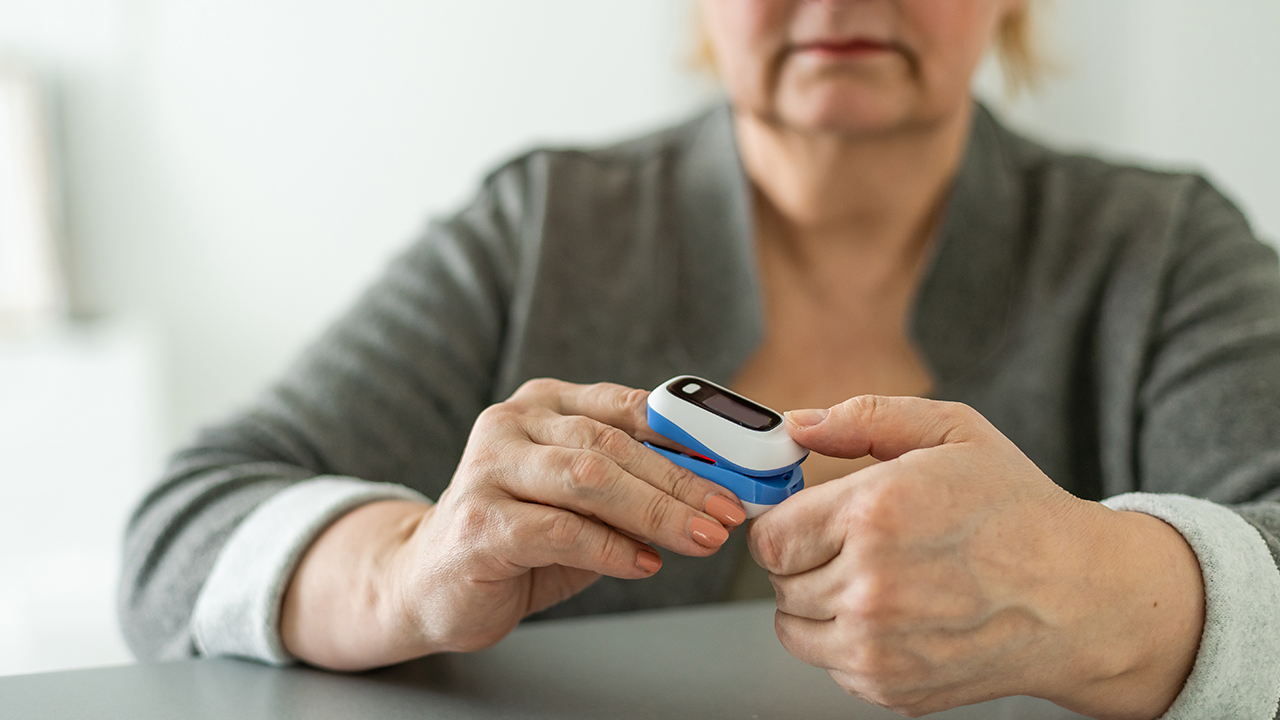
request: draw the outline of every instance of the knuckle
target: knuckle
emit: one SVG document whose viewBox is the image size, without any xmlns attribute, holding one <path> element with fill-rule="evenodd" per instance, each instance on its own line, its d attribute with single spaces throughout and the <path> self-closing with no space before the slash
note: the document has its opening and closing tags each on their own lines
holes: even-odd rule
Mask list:
<svg viewBox="0 0 1280 720">
<path fill-rule="evenodd" d="M 669 462 L 669 466 L 664 472 L 660 480 L 663 489 L 676 498 L 695 498 L 704 493 L 699 493 L 700 479 L 691 472 Z"/>
<path fill-rule="evenodd" d="M 631 388 L 622 388 L 622 392 L 619 396 L 619 401 L 624 410 L 633 410 L 637 408 L 644 408 L 649 391 L 643 389 Z"/>
<path fill-rule="evenodd" d="M 519 412 L 519 406 L 511 401 L 506 401 L 488 406 L 478 415 L 474 425 L 478 429 L 489 429 L 500 425 L 509 420 Z"/>
<path fill-rule="evenodd" d="M 582 416 L 561 416 L 557 421 L 567 427 L 567 442 L 574 447 L 581 449 L 589 449 L 595 447 L 599 434 L 599 423 L 589 418 Z"/>
<path fill-rule="evenodd" d="M 551 378 L 536 378 L 527 380 L 513 393 L 512 398 L 527 399 L 543 398 L 558 392 L 562 382 Z"/>
<path fill-rule="evenodd" d="M 866 572 L 850 584 L 844 593 L 842 605 L 845 612 L 865 628 L 872 629 L 882 627 L 892 619 L 900 606 L 900 591 L 895 582 L 882 572 Z"/>
<path fill-rule="evenodd" d="M 622 386 L 608 382 L 596 382 L 587 386 L 588 391 L 594 394 L 615 394 L 618 390 L 622 389 Z"/>
<path fill-rule="evenodd" d="M 775 594 L 775 603 L 778 609 L 786 611 L 790 604 L 788 593 L 788 583 L 786 583 L 784 577 L 771 573 L 769 573 L 768 578 Z"/>
<path fill-rule="evenodd" d="M 947 402 L 942 404 L 939 420 L 943 426 L 941 437 L 941 444 L 964 440 L 973 436 L 975 429 L 987 425 L 985 418 L 975 409 L 966 404 L 958 402 Z"/>
<path fill-rule="evenodd" d="M 935 710 L 924 706 L 917 701 L 915 695 L 911 695 L 887 708 L 898 714 L 911 718 L 917 718 L 935 712 Z"/>
<path fill-rule="evenodd" d="M 903 499 L 902 483 L 894 481 L 884 481 L 868 487 L 863 499 L 866 509 L 872 518 L 880 520 L 887 520 L 897 515 L 902 504 Z"/>
<path fill-rule="evenodd" d="M 959 421 L 970 421 L 979 419 L 982 417 L 979 412 L 969 405 L 961 402 L 946 402 L 942 404 L 944 412 L 948 418 Z"/>
<path fill-rule="evenodd" d="M 599 547 L 595 549 L 595 558 L 606 564 L 624 564 L 624 558 L 634 552 L 623 537 L 615 532 L 603 533 L 599 543 Z M 629 565 L 634 563 L 625 562 Z"/>
<path fill-rule="evenodd" d="M 626 388 L 618 384 L 607 382 L 597 382 L 591 384 L 586 388 L 588 392 L 594 395 L 605 396 L 612 400 L 620 395 Z"/>
<path fill-rule="evenodd" d="M 844 670 L 833 669 L 828 671 L 832 678 L 843 691 L 865 702 L 885 708 L 897 714 L 909 717 L 918 717 L 943 708 L 926 706 L 930 693 L 901 687 L 901 682 L 892 682 L 879 678 L 859 675 L 855 668 Z"/>
<path fill-rule="evenodd" d="M 462 538 L 476 538 L 491 530 L 493 525 L 491 515 L 491 505 L 476 498 L 461 498 L 451 515 L 452 520 L 451 525 L 455 536 Z"/>
<path fill-rule="evenodd" d="M 783 550 L 781 543 L 771 525 L 762 521 L 758 521 L 749 529 L 748 536 L 749 549 L 753 557 L 760 566 L 774 573 L 780 568 Z"/>
<path fill-rule="evenodd" d="M 598 382 L 589 386 L 588 391 L 594 395 L 602 396 L 618 410 L 627 411 L 634 409 L 638 401 L 642 404 L 647 392 L 643 390 L 630 388 L 626 386 L 608 382 Z"/>
<path fill-rule="evenodd" d="M 652 497 L 646 501 L 641 516 L 645 527 L 651 531 L 658 531 L 665 527 L 671 518 L 674 503 L 670 500 L 669 496 L 659 493 L 652 493 Z"/>
<path fill-rule="evenodd" d="M 546 377 L 531 379 L 525 382 L 522 387 L 536 394 L 541 395 L 557 390 L 562 382 L 560 381 Z"/>
<path fill-rule="evenodd" d="M 867 688 L 875 691 L 882 696 L 889 694 L 891 687 L 888 680 L 895 672 L 896 660 L 894 651 L 887 647 L 886 643 L 873 639 L 865 642 L 857 655 L 852 668 L 853 673 L 865 679 Z"/>
<path fill-rule="evenodd" d="M 586 520 L 580 516 L 569 512 L 556 513 L 548 519 L 544 534 L 549 547 L 556 551 L 566 551 L 577 546 L 586 528 Z"/>
<path fill-rule="evenodd" d="M 610 483 L 610 469 L 613 463 L 598 453 L 586 450 L 572 451 L 568 466 L 567 479 L 570 486 L 570 490 L 579 495 L 593 495 L 602 494 Z"/>
<path fill-rule="evenodd" d="M 618 396 L 619 410 L 621 415 L 630 415 L 636 427 L 643 427 L 646 421 L 646 410 L 649 391 L 641 389 L 624 388 L 622 393 Z"/>
<path fill-rule="evenodd" d="M 864 691 L 860 686 L 857 679 L 850 675 L 842 671 L 832 669 L 827 672 L 840 688 L 843 691 L 847 694 L 865 702 L 874 704 L 872 700 Z"/>
<path fill-rule="evenodd" d="M 846 519 L 852 525 L 861 545 L 870 549 L 878 549 L 892 543 L 898 534 L 905 516 L 909 517 L 913 503 L 913 498 L 906 483 L 895 478 L 869 482 L 860 489 L 855 502 L 844 505 L 850 516 Z"/>
<path fill-rule="evenodd" d="M 872 425 L 884 399 L 879 396 L 871 395 L 860 395 L 846 400 L 842 405 L 844 414 L 859 427 L 867 427 Z"/>
<path fill-rule="evenodd" d="M 921 716 L 931 711 L 920 705 L 920 693 L 903 691 L 891 686 L 871 683 L 862 690 L 867 700 L 899 715 L 913 718 Z"/>
<path fill-rule="evenodd" d="M 789 625 L 783 621 L 783 615 L 780 611 L 775 614 L 775 634 L 778 638 L 781 644 L 793 655 L 797 655 L 798 645 L 796 639 L 793 635 Z"/>
<path fill-rule="evenodd" d="M 601 423 L 594 423 L 595 425 L 591 446 L 612 457 L 624 457 L 631 449 L 632 440 L 628 434 L 621 430 L 612 426 Z"/>
<path fill-rule="evenodd" d="M 499 436 L 509 437 L 525 433 L 523 429 L 530 418 L 535 406 L 516 400 L 508 400 L 485 407 L 475 419 L 470 437 L 486 443 L 491 443 Z"/>
</svg>

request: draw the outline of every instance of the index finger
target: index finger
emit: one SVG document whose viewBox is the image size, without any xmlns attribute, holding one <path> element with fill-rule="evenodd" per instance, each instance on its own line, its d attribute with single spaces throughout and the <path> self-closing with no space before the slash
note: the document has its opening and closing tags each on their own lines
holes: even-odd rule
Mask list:
<svg viewBox="0 0 1280 720">
<path fill-rule="evenodd" d="M 546 378 L 527 381 L 513 394 L 512 399 L 529 401 L 547 408 L 561 415 L 572 416 L 583 416 L 620 429 L 640 441 L 652 441 L 660 437 L 649 429 L 647 422 L 647 400 L 649 392 L 612 383 L 599 383 L 584 385 Z"/>
<path fill-rule="evenodd" d="M 531 441 L 542 445 L 566 447 L 601 454 L 651 491 L 655 490 L 696 510 L 705 512 L 727 526 L 736 526 L 745 520 L 745 512 L 741 509 L 731 493 L 720 486 L 668 461 L 657 453 L 648 449 L 619 429 L 588 417 L 559 415 L 546 411 L 536 411 L 524 429 Z M 661 498 L 649 496 L 655 506 L 662 503 Z"/>
</svg>

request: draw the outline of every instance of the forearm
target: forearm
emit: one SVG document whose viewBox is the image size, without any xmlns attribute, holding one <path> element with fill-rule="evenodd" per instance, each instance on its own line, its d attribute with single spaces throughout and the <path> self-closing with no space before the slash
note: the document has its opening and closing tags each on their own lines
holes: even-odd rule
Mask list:
<svg viewBox="0 0 1280 720">
<path fill-rule="evenodd" d="M 361 670 L 403 661 L 430 653 L 405 606 L 401 580 L 410 569 L 401 566 L 407 561 L 402 551 L 422 521 L 434 510 L 434 505 L 405 501 L 383 501 L 364 505 L 342 516 L 314 541 L 296 568 L 284 596 L 281 610 L 280 631 L 285 648 L 295 657 L 312 664 L 336 670 Z"/>
</svg>

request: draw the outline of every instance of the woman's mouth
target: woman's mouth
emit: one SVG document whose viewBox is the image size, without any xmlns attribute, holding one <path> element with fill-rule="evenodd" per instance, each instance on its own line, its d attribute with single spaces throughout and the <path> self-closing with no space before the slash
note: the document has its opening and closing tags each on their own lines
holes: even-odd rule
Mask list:
<svg viewBox="0 0 1280 720">
<path fill-rule="evenodd" d="M 812 41 L 798 44 L 794 47 L 797 52 L 835 59 L 853 59 L 870 58 L 890 53 L 896 52 L 897 48 L 892 43 L 862 38 Z"/>
</svg>

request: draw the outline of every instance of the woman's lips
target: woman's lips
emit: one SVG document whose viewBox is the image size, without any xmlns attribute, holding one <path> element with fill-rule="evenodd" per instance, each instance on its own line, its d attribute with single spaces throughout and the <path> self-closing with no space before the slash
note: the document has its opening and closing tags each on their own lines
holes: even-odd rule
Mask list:
<svg viewBox="0 0 1280 720">
<path fill-rule="evenodd" d="M 807 42 L 796 45 L 796 51 L 825 57 L 849 59 L 858 58 L 867 58 L 894 52 L 898 49 L 892 44 L 887 42 L 858 38 L 847 40 L 828 40 Z"/>
</svg>

